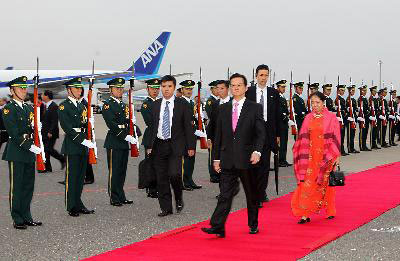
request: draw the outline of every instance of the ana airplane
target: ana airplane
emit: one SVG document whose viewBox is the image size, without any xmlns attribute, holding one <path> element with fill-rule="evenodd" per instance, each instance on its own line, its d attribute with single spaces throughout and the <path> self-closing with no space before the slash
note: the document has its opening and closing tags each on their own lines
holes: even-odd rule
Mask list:
<svg viewBox="0 0 400 261">
<path fill-rule="evenodd" d="M 169 32 L 162 32 L 159 36 L 142 54 L 134 63 L 135 69 L 135 86 L 134 90 L 139 90 L 146 88 L 145 80 L 163 77 L 157 73 L 161 64 L 171 33 Z M 54 97 L 56 99 L 66 98 L 67 94 L 63 84 L 64 83 L 69 80 L 76 77 L 82 77 L 84 84 L 88 85 L 88 79 L 92 76 L 92 72 L 89 70 L 39 70 L 39 75 L 40 81 L 39 88 L 40 92 L 47 90 L 53 91 Z M 7 97 L 10 93 L 6 83 L 20 76 L 27 76 L 29 80 L 27 84 L 33 84 L 33 77 L 37 74 L 36 70 L 13 70 L 8 68 L 5 70 L 0 70 L 0 97 Z M 121 77 L 127 80 L 127 85 L 132 75 L 132 65 L 129 69 L 120 71 L 111 70 L 101 71 L 95 71 L 94 77 L 95 79 L 95 83 L 104 83 L 113 78 L 117 77 Z M 188 75 L 192 73 L 182 73 L 174 75 L 176 77 Z M 29 88 L 28 93 L 33 94 L 33 88 Z M 108 91 L 108 88 L 103 87 L 103 91 Z"/>
</svg>

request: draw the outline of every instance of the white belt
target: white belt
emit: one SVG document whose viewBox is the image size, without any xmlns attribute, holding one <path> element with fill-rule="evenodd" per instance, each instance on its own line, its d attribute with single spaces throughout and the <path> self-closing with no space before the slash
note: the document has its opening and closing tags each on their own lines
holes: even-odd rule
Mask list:
<svg viewBox="0 0 400 261">
<path fill-rule="evenodd" d="M 125 128 L 125 125 L 118 125 L 118 128 L 123 129 Z"/>
<path fill-rule="evenodd" d="M 81 133 L 82 129 L 81 131 L 81 128 L 73 128 L 74 131 L 78 133 Z"/>
</svg>

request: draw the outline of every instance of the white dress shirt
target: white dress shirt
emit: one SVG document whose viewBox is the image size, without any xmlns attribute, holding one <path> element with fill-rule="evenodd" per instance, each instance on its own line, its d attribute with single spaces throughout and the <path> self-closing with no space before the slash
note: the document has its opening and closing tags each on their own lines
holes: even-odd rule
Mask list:
<svg viewBox="0 0 400 261">
<path fill-rule="evenodd" d="M 188 98 L 187 97 L 182 95 L 182 99 L 183 98 L 189 103 L 192 101 L 190 100 L 192 99 Z"/>
<path fill-rule="evenodd" d="M 230 101 L 231 97 L 228 95 L 226 98 L 222 99 L 220 97 L 219 101 L 220 99 L 219 105 L 225 104 L 226 103 Z"/>
<path fill-rule="evenodd" d="M 13 99 L 23 110 L 23 105 L 24 103 L 15 99 Z"/>
<path fill-rule="evenodd" d="M 121 103 L 121 100 L 118 99 L 113 96 L 109 96 L 113 99 L 119 104 Z"/>
<path fill-rule="evenodd" d="M 46 110 L 47 110 L 53 101 L 51 100 L 47 102 L 46 101 L 45 106 Z"/>
<path fill-rule="evenodd" d="M 78 107 L 77 104 L 78 101 L 74 98 L 70 96 L 68 96 L 68 97 L 73 104 L 77 107 Z"/>
<path fill-rule="evenodd" d="M 157 136 L 159 139 L 167 139 L 171 138 L 171 131 L 173 114 L 175 97 L 174 94 L 170 99 L 166 99 L 163 97 L 162 99 L 159 118 L 159 123 L 158 127 Z M 169 112 L 169 113 L 170 133 L 169 137 L 163 137 L 162 133 L 162 129 L 163 119 L 166 103 L 168 101 L 169 101 L 169 106 L 168 104 Z"/>
<path fill-rule="evenodd" d="M 264 100 L 263 109 L 263 115 L 264 121 L 267 121 L 268 116 L 267 112 L 267 102 L 268 98 L 267 87 L 262 88 L 257 85 L 256 86 L 256 102 L 258 103 L 260 102 L 262 91 L 263 93 Z"/>
</svg>

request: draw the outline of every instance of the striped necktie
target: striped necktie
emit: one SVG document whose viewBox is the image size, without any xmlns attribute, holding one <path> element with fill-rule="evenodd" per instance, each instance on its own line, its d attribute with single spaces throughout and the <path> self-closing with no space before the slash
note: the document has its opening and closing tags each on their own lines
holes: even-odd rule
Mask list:
<svg viewBox="0 0 400 261">
<path fill-rule="evenodd" d="M 169 103 L 171 102 L 167 101 L 166 102 L 166 103 L 163 116 L 162 129 L 162 136 L 165 138 L 163 139 L 168 139 L 170 136 L 170 120 Z"/>
</svg>

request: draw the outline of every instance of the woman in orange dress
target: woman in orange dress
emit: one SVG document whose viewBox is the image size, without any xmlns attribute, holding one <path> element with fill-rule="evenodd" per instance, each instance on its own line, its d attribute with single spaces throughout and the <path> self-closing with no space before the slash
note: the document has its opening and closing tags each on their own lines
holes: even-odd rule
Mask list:
<svg viewBox="0 0 400 261">
<path fill-rule="evenodd" d="M 293 148 L 295 167 L 295 172 L 298 184 L 297 188 L 293 194 L 291 202 L 292 211 L 295 216 L 303 217 L 298 223 L 302 224 L 310 222 L 310 216 L 315 213 L 319 213 L 321 209 L 325 209 L 329 220 L 336 216 L 335 199 L 335 188 L 329 185 L 329 174 L 335 164 L 339 165 L 340 149 L 340 126 L 335 114 L 327 110 L 324 105 L 325 96 L 318 91 L 311 96 L 311 102 L 313 111 L 307 115 L 297 140 Z"/>
</svg>

